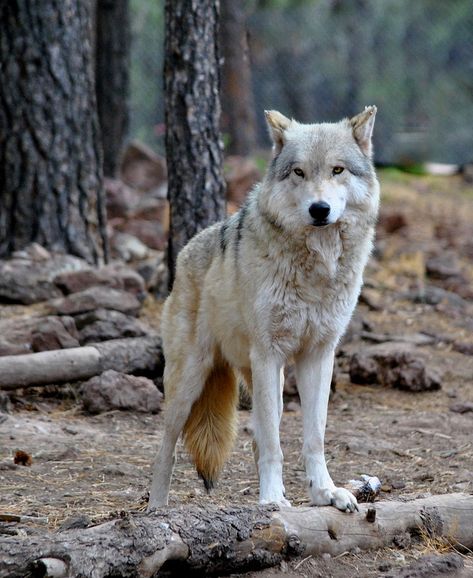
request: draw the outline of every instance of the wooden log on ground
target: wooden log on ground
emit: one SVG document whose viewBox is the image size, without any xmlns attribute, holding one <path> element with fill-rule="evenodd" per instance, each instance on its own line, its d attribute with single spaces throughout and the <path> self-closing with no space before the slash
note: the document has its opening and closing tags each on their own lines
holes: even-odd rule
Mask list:
<svg viewBox="0 0 473 578">
<path fill-rule="evenodd" d="M 161 340 L 159 336 L 147 336 L 112 340 L 88 346 L 35 353 L 0 357 L 0 389 L 9 390 L 24 387 L 52 384 L 87 379 L 99 374 L 108 369 L 129 373 L 139 372 L 150 374 L 156 373 L 162 365 L 162 355 Z"/>
<path fill-rule="evenodd" d="M 240 507 L 217 509 L 184 506 L 176 508 L 164 508 L 151 514 L 135 513 L 91 528 L 69 530 L 44 536 L 0 538 L 0 578 L 14 578 L 28 575 L 39 576 L 98 578 L 111 576 L 151 578 L 164 566 L 178 575 L 189 575 L 193 570 L 207 575 L 240 572 L 274 566 L 284 559 L 328 553 L 334 556 L 355 548 L 372 549 L 396 543 L 396 537 L 408 535 L 415 540 L 427 536 L 440 538 L 473 549 L 473 495 L 449 494 L 406 502 L 394 501 L 360 505 L 360 512 L 352 514 L 343 513 L 331 507 L 315 508 Z"/>
</svg>

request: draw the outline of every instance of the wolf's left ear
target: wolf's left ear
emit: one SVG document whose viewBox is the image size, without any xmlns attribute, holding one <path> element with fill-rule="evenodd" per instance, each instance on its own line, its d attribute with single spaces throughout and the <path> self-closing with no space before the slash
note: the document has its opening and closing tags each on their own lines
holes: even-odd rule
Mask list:
<svg viewBox="0 0 473 578">
<path fill-rule="evenodd" d="M 367 106 L 361 113 L 350 119 L 350 123 L 352 127 L 354 137 L 363 152 L 370 157 L 372 153 L 372 141 L 371 143 L 373 129 L 377 110 L 377 106 Z"/>
<path fill-rule="evenodd" d="M 275 154 L 279 153 L 283 146 L 285 141 L 284 137 L 284 133 L 291 123 L 291 120 L 286 117 L 277 111 L 271 110 L 265 112 L 266 119 L 274 145 L 274 150 Z"/>
</svg>

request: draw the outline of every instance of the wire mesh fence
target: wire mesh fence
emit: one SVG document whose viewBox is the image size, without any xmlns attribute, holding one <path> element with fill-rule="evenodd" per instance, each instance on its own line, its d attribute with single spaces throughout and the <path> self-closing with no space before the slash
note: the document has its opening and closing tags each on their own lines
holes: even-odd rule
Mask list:
<svg viewBox="0 0 473 578">
<path fill-rule="evenodd" d="M 378 162 L 393 164 L 412 164 L 429 161 L 463 164 L 473 161 L 473 3 L 469 0 L 327 0 L 262 0 L 246 5 L 254 102 L 257 113 L 259 145 L 268 145 L 262 110 L 272 107 L 303 122 L 330 121 L 355 113 L 368 104 L 376 104 L 379 109 L 376 132 L 376 157 Z M 133 48 L 131 136 L 140 138 L 163 150 L 163 102 L 161 72 L 163 57 L 163 3 L 155 0 L 132 0 L 133 20 Z"/>
</svg>

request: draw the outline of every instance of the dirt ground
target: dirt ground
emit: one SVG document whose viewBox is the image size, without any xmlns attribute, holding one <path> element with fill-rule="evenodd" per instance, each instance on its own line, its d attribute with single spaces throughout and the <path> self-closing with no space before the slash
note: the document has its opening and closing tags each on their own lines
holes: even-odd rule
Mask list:
<svg viewBox="0 0 473 578">
<path fill-rule="evenodd" d="M 406 340 L 421 333 L 433 336 L 430 344 L 416 347 L 431 367 L 441 374 L 442 389 L 433 392 L 413 393 L 386 388 L 351 384 L 347 372 L 348 355 L 374 342 L 365 332 L 342 346 L 338 363 L 336 390 L 330 402 L 326 440 L 327 462 L 335 482 L 342 485 L 363 473 L 378 476 L 382 483 L 381 500 L 404 499 L 449 492 L 473 493 L 473 412 L 458 413 L 450 410 L 453 404 L 473 402 L 473 225 L 473 188 L 465 185 L 459 177 L 415 177 L 389 171 L 383 175 L 383 212 L 376 251 L 367 271 L 365 297 L 356 314 L 379 340 L 396 334 Z M 150 478 L 150 467 L 162 433 L 162 416 L 116 412 L 93 416 L 83 414 L 75 383 L 66 386 L 20 391 L 12 395 L 13 408 L 10 413 L 0 413 L 0 512 L 49 517 L 48 529 L 56 529 L 67 519 L 82 513 L 97 523 L 118 511 L 143 509 Z M 214 492 L 207 497 L 187 455 L 179 448 L 170 502 L 255 504 L 258 498 L 257 479 L 252 457 L 250 412 L 241 410 L 237 445 Z M 303 559 L 257 574 L 266 577 L 282 574 L 287 576 L 354 577 L 394 576 L 397 571 L 433 548 L 432 544 L 418 543 L 402 549 L 349 553 L 334 558 Z M 300 452 L 302 443 L 301 414 L 296 398 L 288 396 L 280 434 L 285 460 L 285 486 L 288 499 L 296 506 L 307 503 Z M 454 277 L 426 275 L 428 259 L 439 256 L 456 265 L 461 274 Z M 430 284 L 450 290 L 437 305 L 415 302 L 408 293 L 424 293 Z M 32 466 L 10 468 L 15 450 L 26 450 L 33 458 Z M 473 576 L 473 556 L 465 556 L 464 576 Z M 41 531 L 41 525 L 21 526 L 28 532 Z M 8 523 L 9 532 L 19 527 Z"/>
</svg>

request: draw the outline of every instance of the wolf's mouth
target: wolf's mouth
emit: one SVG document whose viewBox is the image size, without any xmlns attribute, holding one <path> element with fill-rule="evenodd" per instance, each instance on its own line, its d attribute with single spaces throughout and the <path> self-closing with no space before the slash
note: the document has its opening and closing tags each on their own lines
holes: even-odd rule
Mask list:
<svg viewBox="0 0 473 578">
<path fill-rule="evenodd" d="M 330 224 L 328 220 L 326 219 L 322 220 L 313 220 L 312 225 L 317 227 L 321 227 L 326 226 Z"/>
</svg>

